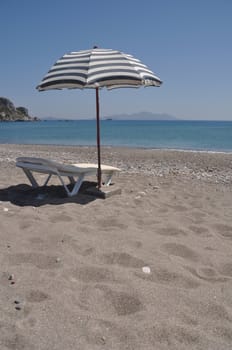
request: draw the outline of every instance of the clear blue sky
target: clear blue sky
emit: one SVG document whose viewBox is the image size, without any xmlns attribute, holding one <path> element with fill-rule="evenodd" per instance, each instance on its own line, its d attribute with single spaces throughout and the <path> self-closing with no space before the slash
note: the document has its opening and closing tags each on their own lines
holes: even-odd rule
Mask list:
<svg viewBox="0 0 232 350">
<path fill-rule="evenodd" d="M 35 88 L 56 60 L 68 52 L 92 48 L 94 44 L 104 48 L 118 49 L 137 57 L 159 76 L 164 83 L 160 88 L 120 89 L 111 91 L 101 90 L 100 112 L 102 116 L 145 111 L 157 113 L 167 113 L 183 119 L 217 119 L 232 120 L 232 0 L 91 0 L 87 1 L 73 0 L 1 0 L 1 12 L 0 29 L 1 35 L 0 96 L 9 98 L 17 106 L 26 106 L 31 114 L 38 117 L 52 116 L 62 118 L 95 118 L 95 99 L 94 90 L 69 90 L 38 92 Z"/>
</svg>

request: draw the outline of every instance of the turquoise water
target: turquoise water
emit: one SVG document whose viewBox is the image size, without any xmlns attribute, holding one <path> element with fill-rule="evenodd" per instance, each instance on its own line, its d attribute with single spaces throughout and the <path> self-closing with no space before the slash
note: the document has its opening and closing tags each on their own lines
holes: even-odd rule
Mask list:
<svg viewBox="0 0 232 350">
<path fill-rule="evenodd" d="M 232 121 L 131 121 L 103 120 L 101 123 L 101 144 L 111 146 L 121 146 L 166 149 L 199 150 L 232 152 Z M 75 120 L 73 121 L 52 121 L 30 122 L 0 122 L 0 144 L 41 144 L 74 145 L 96 145 L 96 125 L 95 120 Z"/>
</svg>

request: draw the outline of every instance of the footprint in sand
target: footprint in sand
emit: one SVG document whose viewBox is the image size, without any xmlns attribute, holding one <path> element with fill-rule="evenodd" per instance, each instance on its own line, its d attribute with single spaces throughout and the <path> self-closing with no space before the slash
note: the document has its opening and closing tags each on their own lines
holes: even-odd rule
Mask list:
<svg viewBox="0 0 232 350">
<path fill-rule="evenodd" d="M 128 315 L 133 314 L 142 310 L 143 308 L 142 304 L 138 298 L 134 296 L 124 292 L 119 292 L 113 291 L 109 289 L 106 293 L 106 297 L 112 304 L 118 316 L 124 316 Z"/>
<path fill-rule="evenodd" d="M 175 211 L 180 212 L 184 212 L 188 210 L 188 208 L 182 205 L 175 204 L 177 205 L 168 205 L 169 208 L 174 210 Z"/>
<path fill-rule="evenodd" d="M 70 247 L 71 250 L 76 252 L 76 254 L 83 256 L 89 256 L 95 253 L 96 249 L 92 246 L 87 243 L 79 244 L 79 241 L 70 236 L 71 237 L 64 235 L 57 237 L 55 234 L 52 238 L 51 242 L 57 243 L 57 238 L 58 238 L 59 242 L 67 247 Z"/>
<path fill-rule="evenodd" d="M 156 225 L 160 223 L 160 221 L 152 219 L 145 219 L 137 218 L 133 218 L 133 222 L 138 226 L 136 227 L 143 229 L 143 231 L 145 227 L 151 227 Z"/>
<path fill-rule="evenodd" d="M 189 228 L 192 232 L 198 235 L 201 235 L 205 237 L 210 237 L 212 236 L 209 232 L 208 228 L 207 228 L 203 226 L 194 225 L 190 225 Z"/>
<path fill-rule="evenodd" d="M 175 227 L 169 226 L 171 227 L 167 227 L 161 228 L 156 230 L 156 234 L 157 233 L 164 236 L 178 236 L 180 235 L 185 236 L 188 234 L 183 230 Z"/>
<path fill-rule="evenodd" d="M 168 210 L 166 207 L 162 207 L 158 209 L 157 212 L 161 214 L 165 214 L 169 212 L 169 208 Z"/>
<path fill-rule="evenodd" d="M 156 324 L 149 328 L 148 328 L 142 332 L 142 329 L 140 332 L 140 336 L 142 337 L 146 336 L 146 340 L 148 338 L 153 346 L 151 349 L 169 349 L 167 348 L 174 349 L 190 349 L 200 348 L 197 346 L 203 342 L 203 337 L 198 334 L 200 333 L 193 329 L 191 330 L 187 327 L 183 325 L 175 325 L 168 321 L 166 325 L 160 324 Z M 167 346 L 171 344 L 175 344 L 174 347 Z"/>
<path fill-rule="evenodd" d="M 28 349 L 32 350 L 36 349 L 34 345 L 28 341 L 28 339 L 15 330 L 15 325 L 14 327 L 12 326 L 10 330 L 4 331 L 1 326 L 1 344 L 3 345 L 3 349 L 1 346 L 1 349 L 18 350 Z"/>
<path fill-rule="evenodd" d="M 143 242 L 138 240 L 127 240 L 128 246 L 130 247 L 141 248 L 143 246 Z"/>
<path fill-rule="evenodd" d="M 178 288 L 191 289 L 198 288 L 201 284 L 194 279 L 189 277 L 188 277 L 183 274 L 178 273 L 164 268 L 158 268 L 154 269 L 153 267 L 151 274 L 147 275 L 140 273 L 136 273 L 136 276 L 145 280 L 161 284 L 166 284 L 173 288 Z"/>
<path fill-rule="evenodd" d="M 90 266 L 84 266 L 78 268 L 70 273 L 72 281 L 73 280 L 81 280 L 82 282 L 89 283 L 93 283 L 115 281 L 115 280 L 114 276 L 112 272 L 102 267 Z"/>
<path fill-rule="evenodd" d="M 28 240 L 33 244 L 38 245 L 40 245 L 44 243 L 44 240 L 39 237 L 33 237 Z"/>
<path fill-rule="evenodd" d="M 213 329 L 213 333 L 220 339 L 225 339 L 228 343 L 231 348 L 232 340 L 232 335 L 231 328 L 224 326 L 217 326 L 219 327 L 214 327 Z"/>
<path fill-rule="evenodd" d="M 191 213 L 192 217 L 193 217 L 198 220 L 201 220 L 205 218 L 206 214 L 204 212 L 200 211 L 196 211 Z"/>
<path fill-rule="evenodd" d="M 204 224 L 205 222 L 205 220 L 206 214 L 200 211 L 198 212 L 193 212 L 189 213 L 189 219 L 195 224 Z"/>
<path fill-rule="evenodd" d="M 108 349 L 112 348 L 112 344 L 117 344 L 117 348 L 124 349 L 128 348 L 129 343 L 132 349 L 137 349 L 138 344 L 137 343 L 137 339 L 134 334 L 127 329 L 127 327 L 120 326 L 117 322 L 113 322 L 103 319 L 99 319 L 93 318 L 88 320 L 88 327 L 86 327 L 86 331 L 84 336 L 87 343 L 90 344 L 90 348 L 100 347 L 98 348 L 102 350 L 104 346 Z"/>
<path fill-rule="evenodd" d="M 73 221 L 73 218 L 71 216 L 61 213 L 56 215 L 50 216 L 50 218 L 49 219 L 51 223 L 64 222 L 69 222 Z"/>
<path fill-rule="evenodd" d="M 32 290 L 26 295 L 26 299 L 28 302 L 35 303 L 39 303 L 44 301 L 50 298 L 49 295 L 39 290 Z"/>
<path fill-rule="evenodd" d="M 20 223 L 19 222 L 19 227 L 21 230 L 25 230 L 32 227 L 33 225 L 33 220 L 29 221 L 26 220 L 24 221 Z"/>
<path fill-rule="evenodd" d="M 13 334 L 9 334 L 5 336 L 3 336 L 1 343 L 4 347 L 4 349 L 21 349 L 28 349 L 32 350 L 36 348 L 35 347 L 32 343 L 29 343 L 28 339 L 22 335 L 18 333 L 15 334 L 15 331 L 11 333 Z"/>
<path fill-rule="evenodd" d="M 90 256 L 91 255 L 95 252 L 95 248 L 91 247 L 87 246 L 89 245 L 84 246 L 74 245 L 72 246 L 76 253 L 84 257 L 86 256 Z"/>
<path fill-rule="evenodd" d="M 195 201 L 192 201 L 188 204 L 193 208 L 198 209 L 202 209 L 203 207 L 202 203 L 197 200 L 193 200 Z"/>
<path fill-rule="evenodd" d="M 124 316 L 136 313 L 144 309 L 142 302 L 139 299 L 132 290 L 130 293 L 123 291 L 116 291 L 111 288 L 110 285 L 100 284 L 95 284 L 94 286 L 90 285 L 85 285 L 82 290 L 78 297 L 78 304 L 81 309 L 85 310 L 91 310 L 92 313 L 105 316 L 106 314 L 111 316 L 115 315 L 115 313 L 119 316 Z"/>
<path fill-rule="evenodd" d="M 232 321 L 232 317 L 230 313 L 230 309 L 228 307 L 228 311 L 227 308 L 223 305 L 218 303 L 217 304 L 215 300 L 210 301 L 207 303 L 201 302 L 196 302 L 191 306 L 198 314 L 201 317 L 211 321 L 211 322 L 216 321 L 217 321 L 219 325 L 220 321 L 223 325 L 227 321 L 231 322 Z"/>
<path fill-rule="evenodd" d="M 9 263 L 13 265 L 24 264 L 31 264 L 35 266 L 40 269 L 52 269 L 57 268 L 61 265 L 57 263 L 57 257 L 49 256 L 44 255 L 39 253 L 32 252 L 30 253 L 23 253 L 13 254 L 8 256 L 9 262 Z"/>
<path fill-rule="evenodd" d="M 217 272 L 213 269 L 210 267 L 202 267 L 198 269 L 198 270 L 189 266 L 185 266 L 184 268 L 188 271 L 194 276 L 202 280 L 213 283 L 222 282 L 224 282 L 228 280 L 227 278 L 220 276 L 218 276 Z"/>
<path fill-rule="evenodd" d="M 199 258 L 198 254 L 189 248 L 184 245 L 175 243 L 167 243 L 163 245 L 164 250 L 168 253 L 172 255 L 180 257 L 187 260 L 194 261 L 198 261 L 199 259 Z"/>
<path fill-rule="evenodd" d="M 138 258 L 134 257 L 127 253 L 115 252 L 110 253 L 112 254 L 106 254 L 102 256 L 102 259 L 105 264 L 118 265 L 130 268 L 130 267 L 135 268 L 140 268 L 146 265 L 146 263 L 142 260 Z"/>
<path fill-rule="evenodd" d="M 232 277 L 232 263 L 230 262 L 228 263 L 222 264 L 219 268 L 220 273 L 223 275 L 230 277 Z"/>
<path fill-rule="evenodd" d="M 227 238 L 232 239 L 232 226 L 223 224 L 216 224 L 215 227 L 219 234 L 224 237 Z"/>
<path fill-rule="evenodd" d="M 103 230 L 107 230 L 115 228 L 125 229 L 129 226 L 125 224 L 124 225 L 121 221 L 114 217 L 107 217 L 109 218 L 100 219 L 98 220 L 97 225 L 103 229 Z"/>
<path fill-rule="evenodd" d="M 26 318 L 20 319 L 16 321 L 17 328 L 18 326 L 20 329 L 24 329 L 33 328 L 37 326 L 37 319 L 32 317 L 28 317 Z"/>
<path fill-rule="evenodd" d="M 25 215 L 20 216 L 20 221 L 19 219 L 18 225 L 20 229 L 25 230 L 30 229 L 34 224 L 40 220 L 36 215 L 31 214 L 30 217 Z"/>
</svg>

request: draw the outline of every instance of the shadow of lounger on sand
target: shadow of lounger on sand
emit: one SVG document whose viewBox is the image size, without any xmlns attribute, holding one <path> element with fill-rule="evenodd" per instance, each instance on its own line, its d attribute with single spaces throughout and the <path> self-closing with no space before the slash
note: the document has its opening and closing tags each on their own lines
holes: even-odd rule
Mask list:
<svg viewBox="0 0 232 350">
<path fill-rule="evenodd" d="M 96 197 L 83 193 L 90 187 L 96 187 L 96 182 L 83 181 L 82 185 L 78 194 L 72 197 L 68 197 L 63 187 L 58 185 L 52 185 L 34 188 L 26 184 L 20 184 L 6 188 L 0 189 L 0 201 L 8 201 L 15 205 L 22 206 L 30 206 L 39 207 L 48 204 L 54 205 L 58 205 L 68 203 L 75 203 L 85 205 L 97 199 Z"/>
</svg>

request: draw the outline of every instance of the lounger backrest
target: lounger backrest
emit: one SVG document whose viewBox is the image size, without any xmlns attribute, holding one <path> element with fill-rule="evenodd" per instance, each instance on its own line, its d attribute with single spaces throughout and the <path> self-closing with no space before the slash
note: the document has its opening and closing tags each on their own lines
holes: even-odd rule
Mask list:
<svg viewBox="0 0 232 350">
<path fill-rule="evenodd" d="M 59 172 L 71 172 L 78 173 L 83 172 L 86 170 L 84 169 L 80 169 L 77 167 L 71 165 L 63 164 L 62 164 L 50 159 L 39 158 L 29 157 L 18 157 L 16 160 L 17 163 L 20 163 L 20 165 L 25 164 L 25 166 L 32 167 L 37 166 L 45 168 L 53 169 Z"/>
</svg>

